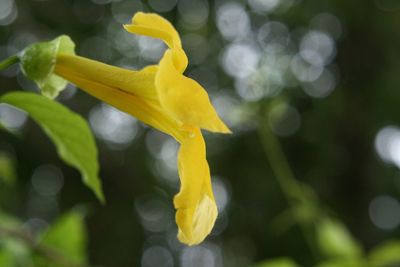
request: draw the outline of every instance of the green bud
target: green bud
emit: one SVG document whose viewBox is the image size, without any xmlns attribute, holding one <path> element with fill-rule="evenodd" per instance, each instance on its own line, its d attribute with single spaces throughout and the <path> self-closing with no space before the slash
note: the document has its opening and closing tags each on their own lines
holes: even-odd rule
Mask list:
<svg viewBox="0 0 400 267">
<path fill-rule="evenodd" d="M 67 35 L 62 35 L 51 41 L 45 42 L 35 43 L 24 49 L 20 55 L 21 68 L 25 76 L 36 83 L 44 96 L 51 98 L 55 98 L 67 85 L 67 81 L 53 73 L 58 53 L 59 54 L 64 54 L 75 55 L 74 49 L 75 45 L 71 39 Z"/>
</svg>

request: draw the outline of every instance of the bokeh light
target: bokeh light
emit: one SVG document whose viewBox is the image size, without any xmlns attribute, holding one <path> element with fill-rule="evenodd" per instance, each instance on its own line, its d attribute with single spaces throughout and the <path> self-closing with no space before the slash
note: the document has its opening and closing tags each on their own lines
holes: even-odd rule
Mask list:
<svg viewBox="0 0 400 267">
<path fill-rule="evenodd" d="M 300 128 L 301 122 L 301 118 L 300 114 L 297 109 L 293 107 L 286 104 L 278 104 L 272 108 L 272 109 L 269 113 L 269 118 L 268 122 L 270 126 L 274 133 L 280 136 L 288 136 L 292 135 Z"/>
<path fill-rule="evenodd" d="M 138 0 L 139 1 L 120 0 L 122 1 L 112 1 L 111 7 L 111 11 L 112 15 L 116 22 L 120 24 L 125 24 L 129 23 L 132 17 L 132 14 L 139 11 L 144 11 L 144 7 L 142 2 Z"/>
<path fill-rule="evenodd" d="M 204 243 L 201 245 L 192 247 L 188 247 L 184 248 L 181 254 L 180 261 L 182 267 L 214 267 L 221 266 L 222 262 L 222 256 L 219 248 L 216 246 L 209 243 Z"/>
<path fill-rule="evenodd" d="M 179 1 L 178 6 L 178 11 L 181 18 L 186 26 L 187 27 L 197 29 L 195 28 L 200 28 L 202 26 L 206 23 L 209 16 L 209 4 L 207 0 L 188 0 L 186 1 Z"/>
<path fill-rule="evenodd" d="M 285 0 L 248 0 L 249 4 L 254 11 L 260 13 L 270 13 L 272 12 L 279 7 L 279 5 Z"/>
<path fill-rule="evenodd" d="M 160 246 L 154 246 L 145 250 L 142 257 L 141 262 L 141 266 L 144 267 L 173 267 L 174 265 L 174 261 L 172 256 L 168 249 L 165 248 Z"/>
<path fill-rule="evenodd" d="M 138 197 L 135 201 L 135 209 L 140 218 L 143 228 L 148 231 L 153 232 L 165 232 L 173 221 L 172 219 L 172 215 L 165 202 L 166 201 L 149 196 Z"/>
<path fill-rule="evenodd" d="M 386 126 L 380 130 L 376 136 L 375 141 L 375 149 L 380 157 L 385 161 L 394 164 L 400 168 L 400 129 L 394 126 Z"/>
<path fill-rule="evenodd" d="M 229 3 L 222 5 L 218 8 L 216 16 L 217 24 L 218 28 L 222 35 L 225 39 L 230 41 L 243 39 L 249 34 L 250 30 L 250 20 L 248 15 L 243 6 L 238 3 Z"/>
<path fill-rule="evenodd" d="M 158 12 L 167 12 L 173 9 L 176 5 L 178 1 L 176 0 L 149 0 L 148 3 L 151 8 Z"/>
<path fill-rule="evenodd" d="M 0 120 L 2 124 L 2 125 L 11 130 L 18 130 L 22 129 L 27 119 L 27 115 L 25 112 L 7 104 L 0 104 Z"/>
<path fill-rule="evenodd" d="M 1 24 L 3 26 L 8 25 L 14 22 L 18 15 L 18 11 L 16 6 L 14 2 L 14 0 L 2 0 L 0 3 L 0 26 Z"/>
<path fill-rule="evenodd" d="M 261 47 L 268 53 L 281 53 L 286 49 L 290 42 L 290 37 L 289 30 L 286 25 L 278 21 L 269 21 L 260 27 L 257 32 L 257 40 Z"/>
<path fill-rule="evenodd" d="M 32 187 L 39 195 L 44 196 L 53 196 L 59 193 L 63 185 L 63 175 L 60 169 L 55 166 L 51 165 L 42 165 L 35 169 L 31 179 Z"/>
<path fill-rule="evenodd" d="M 314 31 L 310 31 L 305 34 L 302 39 L 300 43 L 300 56 L 306 61 L 312 65 L 317 66 L 324 66 L 329 63 L 332 59 L 335 53 L 335 48 L 333 39 L 327 34 L 322 32 Z"/>
<path fill-rule="evenodd" d="M 375 226 L 383 230 L 392 230 L 396 228 L 400 225 L 400 203 L 394 198 L 390 196 L 384 195 L 380 195 L 382 196 L 378 196 L 372 200 L 369 206 L 369 214 L 371 219 Z"/>
<path fill-rule="evenodd" d="M 228 46 L 225 51 L 223 57 L 222 61 L 222 65 L 227 74 L 231 75 L 232 77 L 243 78 L 249 76 L 252 72 L 256 70 L 258 63 L 260 59 L 260 54 L 254 46 L 248 44 L 242 43 L 233 43 Z"/>
<path fill-rule="evenodd" d="M 105 141 L 110 148 L 119 150 L 127 147 L 135 138 L 139 133 L 139 126 L 137 120 L 131 116 L 116 109 L 108 105 L 104 104 L 100 104 L 92 108 L 89 115 L 89 121 L 92 128 L 96 136 Z"/>
</svg>

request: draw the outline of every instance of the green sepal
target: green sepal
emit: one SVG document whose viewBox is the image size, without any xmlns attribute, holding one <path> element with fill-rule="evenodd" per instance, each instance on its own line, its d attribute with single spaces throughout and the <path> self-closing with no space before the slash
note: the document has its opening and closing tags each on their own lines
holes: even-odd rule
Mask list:
<svg viewBox="0 0 400 267">
<path fill-rule="evenodd" d="M 67 85 L 67 81 L 59 76 L 53 73 L 58 53 L 59 54 L 64 54 L 75 55 L 74 49 L 75 45 L 68 35 L 62 35 L 51 41 L 45 42 L 35 43 L 24 49 L 20 55 L 21 68 L 25 76 L 35 82 L 43 95 L 52 99 L 56 97 Z"/>
</svg>

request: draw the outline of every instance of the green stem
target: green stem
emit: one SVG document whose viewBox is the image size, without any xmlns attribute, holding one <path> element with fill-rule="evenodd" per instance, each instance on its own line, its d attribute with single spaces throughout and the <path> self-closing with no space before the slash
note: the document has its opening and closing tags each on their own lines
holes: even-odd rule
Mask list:
<svg viewBox="0 0 400 267">
<path fill-rule="evenodd" d="M 3 70 L 14 64 L 19 62 L 19 57 L 16 55 L 14 55 L 0 62 L 0 70 Z"/>
<path fill-rule="evenodd" d="M 265 120 L 261 120 L 258 127 L 259 136 L 262 142 L 263 148 L 273 172 L 278 183 L 290 207 L 292 213 L 296 221 L 299 225 L 306 241 L 314 258 L 318 259 L 318 255 L 312 232 L 312 228 L 310 228 L 310 224 L 306 224 L 296 209 L 301 203 L 300 202 L 299 196 L 306 196 L 301 185 L 296 179 L 287 160 L 279 141 L 275 135 L 270 129 Z"/>
</svg>

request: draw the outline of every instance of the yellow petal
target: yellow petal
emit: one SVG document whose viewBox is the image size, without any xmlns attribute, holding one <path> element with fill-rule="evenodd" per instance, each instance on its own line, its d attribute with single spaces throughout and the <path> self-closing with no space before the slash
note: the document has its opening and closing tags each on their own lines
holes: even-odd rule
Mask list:
<svg viewBox="0 0 400 267">
<path fill-rule="evenodd" d="M 132 24 L 127 24 L 123 27 L 128 31 L 132 33 L 143 35 L 160 39 L 164 41 L 168 46 L 170 48 L 176 48 L 181 47 L 181 41 L 177 32 L 172 24 L 167 20 L 157 14 L 149 13 L 137 12 L 132 19 Z"/>
<path fill-rule="evenodd" d="M 194 245 L 202 242 L 211 231 L 217 218 L 218 212 L 211 186 L 211 181 L 209 167 L 206 158 L 206 153 L 205 144 L 200 129 L 193 127 L 191 133 L 186 136 L 182 141 L 178 156 L 178 167 L 181 184 L 181 189 L 174 199 L 174 205 L 177 210 L 176 219 L 178 226 L 178 239 L 182 242 L 189 245 Z"/>
<path fill-rule="evenodd" d="M 193 213 L 192 209 L 181 209 L 177 211 L 176 219 L 178 224 L 180 226 L 178 230 L 178 238 L 181 242 L 186 244 L 190 246 L 198 244 L 202 242 L 207 236 L 211 231 L 213 227 L 218 214 L 217 206 L 216 205 L 215 200 L 211 199 L 208 195 L 204 195 L 200 202 L 198 204 Z M 190 220 L 189 217 L 193 217 Z"/>
<path fill-rule="evenodd" d="M 137 12 L 132 19 L 132 24 L 123 25 L 128 32 L 160 39 L 164 41 L 169 48 L 173 50 L 174 56 L 173 61 L 176 68 L 179 72 L 183 73 L 186 68 L 188 64 L 188 60 L 186 55 L 182 48 L 181 41 L 179 35 L 172 24 L 169 21 L 158 15 L 153 13 L 149 13 Z"/>
<path fill-rule="evenodd" d="M 107 86 L 114 87 L 137 96 L 154 100 L 159 100 L 154 85 L 155 75 L 157 71 L 157 66 L 149 66 L 141 71 L 135 71 L 121 68 L 109 65 L 82 57 L 78 56 L 61 54 L 57 56 L 56 66 L 60 69 L 60 68 L 72 70 L 76 73 L 88 80 L 96 81 L 97 83 L 101 83 Z"/>
<path fill-rule="evenodd" d="M 167 50 L 160 62 L 156 78 L 156 86 L 160 103 L 163 108 L 174 118 L 184 124 L 192 126 L 196 126 L 213 132 L 228 133 L 232 132 L 229 129 L 219 117 L 211 103 L 207 93 L 203 87 L 195 81 L 179 73 L 174 67 L 172 60 L 172 50 Z"/>
<path fill-rule="evenodd" d="M 179 141 L 183 140 L 183 135 L 179 128 L 179 126 L 176 121 L 164 113 L 158 101 L 149 100 L 126 92 L 117 88 L 100 83 L 95 80 L 91 80 L 72 69 L 56 64 L 55 71 L 56 74 L 68 80 L 89 94 L 133 116 L 147 124 L 159 130 L 172 136 Z"/>
<path fill-rule="evenodd" d="M 157 14 L 145 13 L 139 12 L 132 18 L 132 24 L 123 26 L 130 32 L 140 34 L 162 39 L 168 45 L 170 49 L 166 51 L 160 62 L 156 78 L 156 86 L 158 95 L 161 105 L 169 115 L 177 120 L 183 125 L 196 126 L 213 132 L 230 133 L 229 129 L 219 117 L 209 99 L 207 92 L 195 81 L 182 75 L 187 65 L 187 58 L 185 53 L 181 47 L 181 42 L 178 34 L 172 24 Z"/>
</svg>

